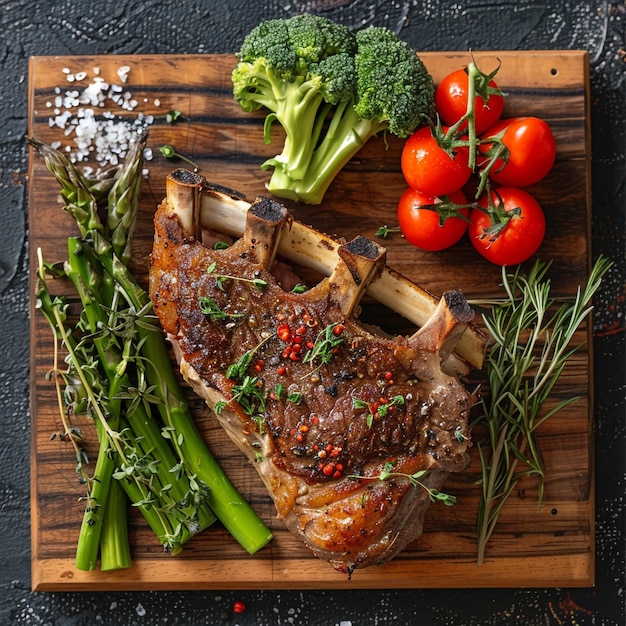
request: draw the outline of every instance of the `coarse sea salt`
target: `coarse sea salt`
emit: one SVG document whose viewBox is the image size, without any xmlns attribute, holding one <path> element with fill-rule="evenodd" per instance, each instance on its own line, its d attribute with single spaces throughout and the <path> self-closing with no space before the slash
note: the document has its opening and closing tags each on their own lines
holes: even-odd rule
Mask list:
<svg viewBox="0 0 626 626">
<path fill-rule="evenodd" d="M 54 89 L 55 97 L 45 105 L 53 113 L 49 118 L 49 126 L 59 128 L 71 143 L 62 146 L 60 142 L 55 142 L 66 154 L 73 163 L 82 165 L 84 170 L 97 175 L 103 170 L 118 165 L 125 157 L 132 143 L 138 140 L 154 121 L 154 116 L 139 112 L 133 117 L 129 116 L 139 104 L 126 85 L 131 69 L 128 65 L 117 68 L 117 74 L 122 84 L 106 82 L 100 75 L 100 68 L 94 67 L 90 72 L 83 70 L 74 72 L 68 67 L 62 69 L 66 81 L 72 84 L 71 88 L 64 91 L 60 86 Z M 145 151 L 144 160 L 152 159 L 152 151 Z M 78 84 L 88 81 L 81 90 Z M 160 106 L 160 101 L 154 100 L 155 106 Z M 147 176 L 147 168 L 144 172 Z"/>
</svg>

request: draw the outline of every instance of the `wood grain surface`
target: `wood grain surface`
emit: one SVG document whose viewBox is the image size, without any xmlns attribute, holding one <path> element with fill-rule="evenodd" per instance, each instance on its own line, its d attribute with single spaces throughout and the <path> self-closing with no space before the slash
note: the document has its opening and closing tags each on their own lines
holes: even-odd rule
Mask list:
<svg viewBox="0 0 626 626">
<path fill-rule="evenodd" d="M 131 510 L 131 536 L 134 564 L 130 570 L 107 573 L 75 570 L 74 551 L 83 511 L 84 487 L 78 483 L 72 449 L 50 436 L 61 428 L 54 386 L 45 376 L 54 361 L 51 331 L 32 303 L 31 323 L 32 493 L 32 588 L 39 590 L 225 589 L 557 587 L 590 586 L 594 581 L 594 516 L 591 354 L 586 348 L 577 353 L 560 379 L 551 402 L 575 395 L 579 399 L 544 425 L 539 436 L 547 473 L 544 505 L 538 508 L 536 482 L 524 479 L 505 507 L 482 566 L 476 565 L 476 519 L 480 465 L 475 451 L 468 472 L 448 479 L 444 490 L 459 497 L 456 507 L 430 505 L 423 535 L 386 566 L 356 571 L 350 581 L 310 555 L 283 527 L 254 469 L 247 464 L 200 401 L 189 394 L 197 421 L 209 445 L 227 473 L 274 532 L 272 543 L 251 557 L 217 525 L 191 540 L 179 556 L 166 555 L 138 514 Z M 69 141 L 60 128 L 49 125 L 56 96 L 72 88 L 63 70 L 92 74 L 96 66 L 104 79 L 119 84 L 118 67 L 130 67 L 126 87 L 138 104 L 133 111 L 110 110 L 133 121 L 140 113 L 153 116 L 148 144 L 154 152 L 143 189 L 132 270 L 145 283 L 152 236 L 152 215 L 164 194 L 166 174 L 183 163 L 164 160 L 157 148 L 167 143 L 194 160 L 207 180 L 239 190 L 250 200 L 263 194 L 268 174 L 259 169 L 260 162 L 279 151 L 278 142 L 265 146 L 262 136 L 263 114 L 244 115 L 231 96 L 230 73 L 235 61 L 231 55 L 178 56 L 32 57 L 29 78 L 29 135 L 48 143 Z M 499 84 L 507 94 L 505 116 L 538 115 L 549 121 L 558 143 L 557 163 L 548 177 L 531 189 L 546 211 L 548 235 L 537 256 L 553 261 L 550 272 L 555 295 L 572 295 L 588 274 L 590 258 L 589 106 L 587 53 L 577 51 L 497 52 L 473 53 L 482 69 L 490 72 L 500 59 Z M 399 167 L 400 140 L 374 138 L 335 180 L 321 207 L 305 207 L 286 202 L 296 218 L 325 233 L 351 238 L 358 233 L 372 238 L 381 224 L 395 225 L 395 205 L 405 186 Z M 385 241 L 388 265 L 438 296 L 444 289 L 460 287 L 470 300 L 500 295 L 500 269 L 480 259 L 467 240 L 441 253 L 422 253 L 394 234 Z M 31 155 L 29 190 L 31 275 L 35 272 L 38 247 L 49 262 L 65 259 L 65 239 L 76 232 L 70 218 L 59 208 L 57 186 L 40 159 Z M 466 53 L 422 53 L 435 81 L 469 61 Z M 373 302 L 365 301 L 363 316 L 392 330 L 404 330 L 407 324 Z M 178 109 L 188 119 L 168 125 L 165 114 Z M 574 340 L 585 343 L 590 333 L 586 324 Z M 90 423 L 81 425 L 93 437 Z"/>
</svg>

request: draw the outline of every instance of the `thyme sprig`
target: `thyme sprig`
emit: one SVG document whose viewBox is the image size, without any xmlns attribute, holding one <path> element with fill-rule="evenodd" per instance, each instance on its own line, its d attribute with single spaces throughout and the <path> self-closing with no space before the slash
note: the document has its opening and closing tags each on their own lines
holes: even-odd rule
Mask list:
<svg viewBox="0 0 626 626">
<path fill-rule="evenodd" d="M 243 317 L 244 313 L 228 313 L 221 308 L 215 299 L 208 296 L 201 296 L 198 302 L 200 311 L 204 314 L 215 320 L 222 320 L 230 318 L 233 319 Z"/>
<path fill-rule="evenodd" d="M 551 283 L 547 276 L 550 264 L 536 260 L 527 277 L 522 274 L 519 267 L 511 274 L 502 268 L 502 279 L 506 297 L 502 302 L 493 306 L 489 314 L 484 315 L 484 321 L 494 340 L 487 359 L 487 374 L 490 391 L 481 401 L 482 413 L 472 426 L 483 425 L 487 431 L 487 444 L 478 446 L 482 470 L 481 483 L 482 489 L 477 520 L 478 546 L 478 565 L 484 562 L 486 546 L 494 531 L 502 508 L 522 477 L 527 476 L 535 477 L 538 482 L 538 506 L 541 507 L 544 493 L 544 466 L 536 437 L 538 428 L 548 419 L 575 401 L 576 397 L 566 399 L 545 412 L 544 405 L 568 360 L 581 346 L 570 346 L 576 332 L 592 309 L 591 301 L 611 263 L 601 256 L 594 265 L 584 288 L 579 288 L 573 301 L 558 303 L 550 294 Z"/>
<path fill-rule="evenodd" d="M 330 363 L 336 353 L 338 348 L 343 342 L 345 338 L 343 334 L 344 328 L 343 324 L 337 323 L 331 323 L 319 332 L 314 343 L 313 347 L 306 352 L 302 360 L 303 363 L 318 364 L 309 374 Z"/>
<path fill-rule="evenodd" d="M 225 373 L 227 378 L 235 381 L 242 380 L 247 374 L 247 370 L 251 363 L 254 356 L 266 342 L 276 336 L 274 332 L 263 339 L 253 348 L 245 352 L 239 359 L 228 366 Z"/>
<path fill-rule="evenodd" d="M 229 280 L 244 282 L 250 283 L 258 289 L 264 288 L 268 283 L 264 280 L 256 277 L 250 279 L 238 276 L 223 274 L 215 274 L 217 286 L 220 290 L 224 290 L 224 284 Z M 207 268 L 207 273 L 212 274 L 216 271 L 216 262 L 211 262 Z"/>
<path fill-rule="evenodd" d="M 355 474 L 348 477 L 350 478 L 364 480 L 375 480 L 386 481 L 398 477 L 408 479 L 411 484 L 415 487 L 420 487 L 426 491 L 431 502 L 441 502 L 447 506 L 452 506 L 456 504 L 457 500 L 455 496 L 444 493 L 436 489 L 429 487 L 421 480 L 427 473 L 427 469 L 420 470 L 412 474 L 393 471 L 398 461 L 394 460 L 389 460 L 384 464 L 383 468 L 379 474 L 375 476 L 367 477 Z"/>
<path fill-rule="evenodd" d="M 263 435 L 263 427 L 266 409 L 266 402 L 268 394 L 262 378 L 258 376 L 250 376 L 247 371 L 255 354 L 266 342 L 276 336 L 274 332 L 262 340 L 253 348 L 247 351 L 236 361 L 230 364 L 226 370 L 226 377 L 236 383 L 231 390 L 231 397 L 228 401 L 222 400 L 217 402 L 214 407 L 215 412 L 219 415 L 230 402 L 238 402 L 245 414 L 253 418 L 257 424 L 259 433 Z"/>
</svg>

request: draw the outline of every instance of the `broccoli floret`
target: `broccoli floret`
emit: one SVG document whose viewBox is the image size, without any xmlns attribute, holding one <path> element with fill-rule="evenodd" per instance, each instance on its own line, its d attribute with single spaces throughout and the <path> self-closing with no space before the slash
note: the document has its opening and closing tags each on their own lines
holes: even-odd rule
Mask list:
<svg viewBox="0 0 626 626">
<path fill-rule="evenodd" d="M 351 98 L 356 89 L 354 65 L 355 37 L 347 28 L 321 17 L 306 14 L 287 19 L 276 19 L 262 22 L 246 36 L 237 57 L 239 61 L 232 74 L 234 96 L 244 111 L 254 111 L 265 107 L 271 112 L 266 118 L 264 133 L 265 142 L 269 144 L 271 125 L 275 120 L 281 125 L 286 134 L 282 153 L 263 164 L 263 168 L 276 167 L 295 180 L 301 180 L 307 171 L 314 147 L 330 107 L 345 99 Z"/>
<path fill-rule="evenodd" d="M 400 39 L 389 29 L 378 27 L 369 27 L 356 33 L 358 51 L 356 56 L 357 84 L 357 100 L 355 111 L 359 118 L 371 120 L 374 127 L 377 121 L 382 127 L 386 124 L 389 132 L 402 138 L 407 137 L 432 114 L 434 98 L 434 86 L 432 78 L 419 58 L 409 45 Z"/>
<path fill-rule="evenodd" d="M 386 129 L 399 137 L 406 137 L 431 114 L 434 100 L 434 84 L 424 65 L 411 48 L 387 28 L 372 27 L 354 32 L 325 18 L 306 14 L 288 19 L 278 19 L 262 22 L 246 37 L 237 56 L 238 62 L 232 74 L 234 96 L 244 111 L 268 109 L 264 132 L 265 141 L 269 144 L 271 124 L 276 121 L 283 127 L 285 136 L 282 152 L 262 164 L 261 168 L 274 170 L 266 188 L 276 196 L 314 204 L 321 202 L 328 187 L 342 168 L 371 137 Z"/>
</svg>

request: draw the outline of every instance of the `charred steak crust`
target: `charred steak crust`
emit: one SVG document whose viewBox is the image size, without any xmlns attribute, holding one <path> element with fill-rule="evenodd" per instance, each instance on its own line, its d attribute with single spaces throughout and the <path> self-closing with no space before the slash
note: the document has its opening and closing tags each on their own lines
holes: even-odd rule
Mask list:
<svg viewBox="0 0 626 626">
<path fill-rule="evenodd" d="M 182 375 L 215 411 L 229 435 L 255 465 L 286 524 L 315 554 L 343 572 L 385 562 L 421 534 L 424 512 L 429 503 L 427 488 L 438 489 L 450 472 L 460 472 L 467 466 L 469 438 L 468 417 L 474 398 L 455 377 L 442 371 L 439 350 L 457 326 L 470 320 L 473 314 L 460 292 L 446 293 L 431 321 L 411 337 L 384 338 L 363 327 L 354 315 L 365 286 L 384 261 L 384 249 L 362 237 L 341 247 L 335 273 L 304 293 L 285 292 L 270 271 L 278 238 L 292 217 L 273 200 L 259 199 L 251 207 L 244 236 L 225 250 L 205 248 L 198 232 L 189 232 L 190 219 L 180 212 L 188 209 L 163 202 L 156 213 L 154 246 L 151 260 L 150 291 L 155 313 L 179 352 Z M 406 477 L 427 469 L 417 487 Z M 393 468 L 386 481 L 378 477 Z"/>
</svg>

